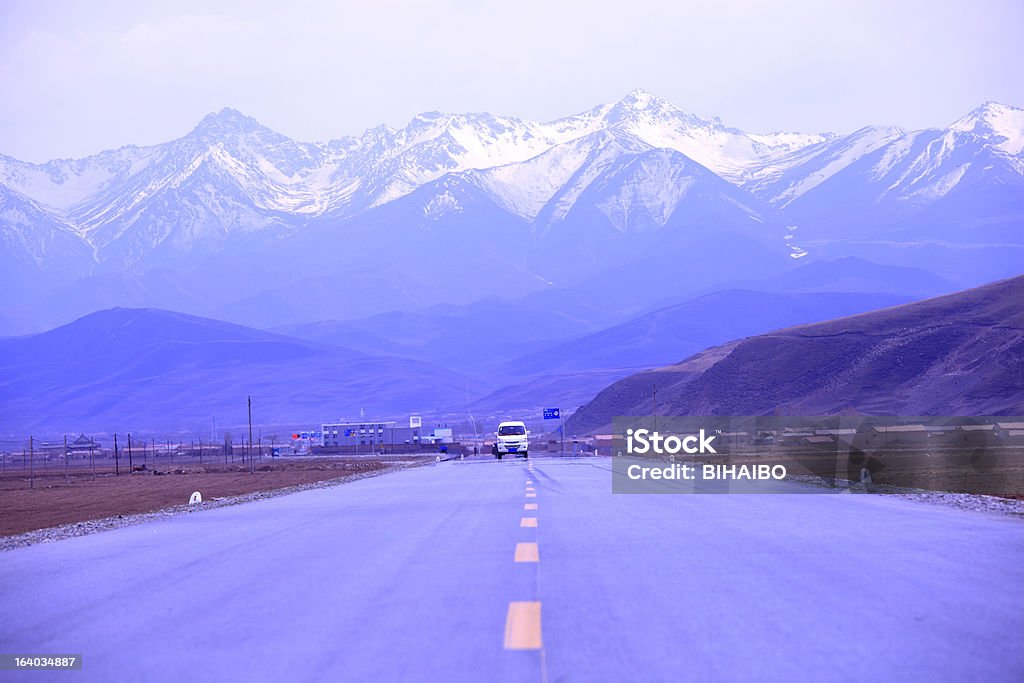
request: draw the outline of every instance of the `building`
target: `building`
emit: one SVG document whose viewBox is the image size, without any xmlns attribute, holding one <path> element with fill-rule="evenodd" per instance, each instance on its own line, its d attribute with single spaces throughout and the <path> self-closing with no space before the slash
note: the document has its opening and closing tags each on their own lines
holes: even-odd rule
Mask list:
<svg viewBox="0 0 1024 683">
<path fill-rule="evenodd" d="M 319 441 L 322 448 L 353 452 L 386 450 L 391 451 L 397 448 L 410 447 L 415 451 L 422 445 L 455 444 L 453 428 L 447 425 L 438 425 L 431 429 L 423 426 L 421 421 L 417 418 L 410 420 L 409 426 L 400 426 L 394 421 L 370 421 L 327 423 L 322 424 Z"/>
<path fill-rule="evenodd" d="M 405 443 L 404 439 L 396 442 L 396 421 L 364 421 L 362 422 L 350 422 L 328 423 L 322 424 L 321 435 L 321 446 L 325 448 L 335 448 L 354 449 L 358 447 L 365 447 L 370 450 L 399 443 Z M 410 432 L 416 432 L 414 442 L 418 443 L 420 429 L 404 428 Z"/>
</svg>

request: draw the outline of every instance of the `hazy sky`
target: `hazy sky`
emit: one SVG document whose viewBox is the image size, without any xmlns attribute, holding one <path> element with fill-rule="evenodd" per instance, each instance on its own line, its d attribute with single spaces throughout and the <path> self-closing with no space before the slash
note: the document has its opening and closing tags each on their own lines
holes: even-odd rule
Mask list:
<svg viewBox="0 0 1024 683">
<path fill-rule="evenodd" d="M 41 1 L 0 1 L 0 153 L 31 161 L 81 156 L 125 144 L 151 144 L 184 135 L 207 113 L 230 105 L 289 137 L 318 141 L 360 132 L 379 123 L 402 125 L 420 111 L 487 111 L 550 121 L 615 99 L 640 86 L 697 115 L 721 117 L 725 123 L 756 132 L 786 130 L 847 132 L 873 122 L 916 128 L 945 125 L 988 99 L 1024 106 L 1023 2 L 1019 0 L 921 1 L 914 0 L 650 2 L 646 0 L 399 2 L 387 0 L 317 3 L 282 0 L 274 3 Z"/>
</svg>

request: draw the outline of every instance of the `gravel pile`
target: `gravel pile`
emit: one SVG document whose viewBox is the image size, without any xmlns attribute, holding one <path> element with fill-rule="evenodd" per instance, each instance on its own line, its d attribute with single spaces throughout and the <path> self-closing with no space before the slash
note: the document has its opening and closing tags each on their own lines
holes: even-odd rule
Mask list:
<svg viewBox="0 0 1024 683">
<path fill-rule="evenodd" d="M 63 525 L 12 536 L 0 538 L 0 551 L 9 550 L 38 543 L 45 543 L 143 523 L 182 514 L 190 514 L 206 510 L 287 495 L 301 491 L 333 487 L 360 479 L 378 476 L 421 465 L 417 463 L 404 463 L 390 466 L 373 471 L 356 473 L 329 480 L 223 498 L 215 498 L 192 505 L 184 504 L 146 513 L 117 516 Z"/>
</svg>

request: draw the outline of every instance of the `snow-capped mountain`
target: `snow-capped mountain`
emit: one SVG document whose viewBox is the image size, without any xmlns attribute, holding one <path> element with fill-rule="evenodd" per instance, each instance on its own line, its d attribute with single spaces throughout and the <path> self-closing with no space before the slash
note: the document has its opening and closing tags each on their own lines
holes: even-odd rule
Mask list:
<svg viewBox="0 0 1024 683">
<path fill-rule="evenodd" d="M 80 160 L 56 160 L 40 166 L 0 157 L 0 182 L 58 215 L 99 249 L 101 261 L 108 246 L 124 238 L 136 245 L 109 250 L 128 265 L 141 259 L 144 245 L 200 243 L 221 238 L 227 232 L 281 229 L 274 213 L 301 218 L 326 214 L 344 218 L 410 194 L 414 190 L 447 174 L 531 163 L 517 175 L 540 172 L 543 164 L 530 161 L 565 144 L 583 146 L 590 137 L 604 130 L 627 134 L 653 148 L 674 149 L 720 175 L 732 177 L 751 165 L 824 140 L 829 136 L 789 134 L 751 135 L 686 113 L 640 89 L 617 102 L 547 124 L 485 114 L 420 114 L 400 131 L 383 126 L 354 137 L 323 143 L 301 143 L 288 139 L 230 108 L 206 117 L 189 135 L 161 146 L 123 148 Z M 500 202 L 510 205 L 520 200 L 518 183 Z M 556 150 L 552 158 L 571 154 L 573 150 Z M 558 179 L 536 178 L 536 182 L 552 184 Z M 539 213 L 535 205 L 524 210 Z"/>
<path fill-rule="evenodd" d="M 1024 215 L 1024 110 L 988 102 L 946 128 L 910 132 L 892 128 L 866 128 L 848 136 L 802 150 L 781 159 L 777 165 L 786 169 L 777 172 L 767 165 L 749 172 L 746 184 L 752 191 L 774 203 L 817 239 L 891 239 L 894 231 L 908 241 L 1000 243 L 1024 244 L 1020 223 Z"/>
<path fill-rule="evenodd" d="M 988 102 L 952 124 L 951 130 L 971 132 L 980 137 L 989 140 L 994 147 L 1010 155 L 1020 155 L 1024 150 L 1024 108 L 1012 107 L 993 102 Z"/>
<path fill-rule="evenodd" d="M 6 284 L 23 292 L 50 290 L 86 275 L 140 278 L 160 270 L 162 279 L 204 283 L 218 291 L 251 291 L 249 307 L 259 308 L 260 291 L 278 286 L 301 292 L 301 277 L 316 277 L 322 291 L 364 292 L 386 272 L 400 272 L 417 286 L 395 289 L 395 296 L 424 303 L 557 286 L 625 266 L 622 260 L 654 252 L 667 269 L 675 256 L 725 240 L 749 242 L 750 249 L 730 243 L 732 250 L 782 260 L 820 252 L 839 257 L 852 241 L 1012 245 L 1008 264 L 1024 243 L 1024 109 L 987 103 L 944 129 L 914 131 L 872 126 L 850 134 L 750 133 L 684 111 L 640 89 L 618 101 L 548 123 L 495 115 L 423 113 L 399 130 L 382 125 L 355 136 L 319 143 L 297 142 L 230 108 L 207 116 L 186 136 L 160 145 L 114 149 L 83 159 L 31 164 L 0 155 L 0 234 Z M 447 259 L 460 264 L 457 277 L 439 281 L 430 270 Z M 881 262 L 898 263 L 907 252 L 876 253 Z M 705 280 L 717 271 L 705 262 Z"/>
</svg>

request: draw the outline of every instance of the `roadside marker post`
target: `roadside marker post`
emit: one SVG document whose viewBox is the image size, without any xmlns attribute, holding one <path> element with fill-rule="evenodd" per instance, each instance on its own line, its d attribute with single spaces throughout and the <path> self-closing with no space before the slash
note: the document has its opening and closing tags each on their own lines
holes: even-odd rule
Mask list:
<svg viewBox="0 0 1024 683">
<path fill-rule="evenodd" d="M 558 419 L 560 423 L 559 429 L 561 442 L 560 443 L 560 454 L 564 454 L 564 421 L 561 415 L 560 408 L 554 407 L 556 408 L 545 408 L 543 411 L 543 419 L 547 420 L 550 419 Z"/>
</svg>

